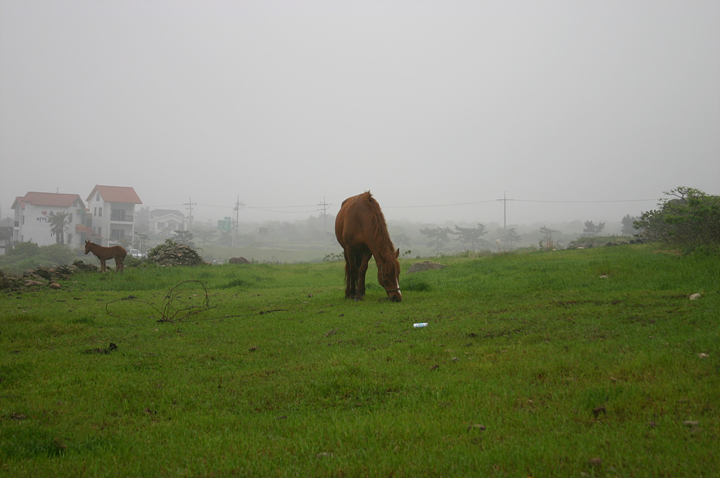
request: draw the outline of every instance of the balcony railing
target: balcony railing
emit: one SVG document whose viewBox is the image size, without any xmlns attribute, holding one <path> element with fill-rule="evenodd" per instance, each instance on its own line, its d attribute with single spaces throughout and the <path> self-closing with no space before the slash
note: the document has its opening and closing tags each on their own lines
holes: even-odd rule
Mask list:
<svg viewBox="0 0 720 478">
<path fill-rule="evenodd" d="M 114 222 L 127 222 L 132 223 L 134 218 L 134 216 L 129 214 L 125 214 L 124 211 L 118 211 L 120 212 L 112 211 L 110 220 Z"/>
</svg>

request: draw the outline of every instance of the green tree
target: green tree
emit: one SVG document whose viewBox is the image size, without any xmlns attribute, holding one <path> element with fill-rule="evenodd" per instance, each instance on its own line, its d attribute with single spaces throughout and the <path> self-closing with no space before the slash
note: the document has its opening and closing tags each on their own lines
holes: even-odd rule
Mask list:
<svg viewBox="0 0 720 478">
<path fill-rule="evenodd" d="M 203 229 L 196 229 L 195 234 L 204 247 L 208 242 L 212 242 L 215 236 L 215 230 Z"/>
<path fill-rule="evenodd" d="M 673 199 L 664 198 L 660 200 L 658 209 L 649 211 L 642 214 L 639 220 L 635 221 L 634 225 L 647 240 L 658 241 L 681 248 L 687 252 L 703 247 L 715 250 L 720 249 L 720 197 L 709 195 L 695 188 L 679 187 L 663 193 Z"/>
<path fill-rule="evenodd" d="M 133 247 L 142 252 L 147 252 L 147 246 L 149 242 L 149 235 L 136 231 L 134 232 Z"/>
<path fill-rule="evenodd" d="M 456 231 L 451 234 L 458 235 L 457 240 L 465 244 L 469 244 L 472 250 L 478 250 L 481 246 L 485 248 L 489 248 L 489 243 L 481 237 L 488 233 L 484 225 L 479 223 L 477 228 L 466 228 L 455 226 Z"/>
<path fill-rule="evenodd" d="M 424 229 L 420 229 L 420 233 L 429 237 L 432 240 L 428 243 L 428 247 L 432 248 L 436 251 L 438 251 L 451 240 L 449 236 L 452 232 L 448 227 L 437 227 L 433 229 L 429 228 Z"/>
<path fill-rule="evenodd" d="M 583 236 L 595 236 L 599 234 L 603 230 L 605 226 L 604 222 L 599 223 L 596 225 L 591 221 L 585 221 L 585 227 L 583 231 Z"/>
<path fill-rule="evenodd" d="M 559 232 L 558 230 L 554 230 L 544 226 L 540 228 L 539 232 L 544 235 L 545 245 L 541 247 L 548 249 L 552 249 L 554 246 L 552 235 L 553 234 Z"/>
<path fill-rule="evenodd" d="M 26 242 L 21 242 L 15 243 L 14 247 L 6 253 L 9 255 L 23 255 L 27 257 L 31 257 L 39 254 L 39 244 L 28 241 Z"/>
<path fill-rule="evenodd" d="M 626 235 L 634 235 L 637 231 L 634 226 L 634 224 L 639 218 L 632 216 L 628 215 L 624 216 L 621 221 L 622 225 L 621 234 Z"/>
<path fill-rule="evenodd" d="M 220 235 L 215 241 L 216 244 L 223 246 L 232 246 L 233 238 L 233 232 L 229 231 L 221 231 Z"/>
<path fill-rule="evenodd" d="M 51 227 L 50 232 L 51 236 L 55 236 L 56 240 L 56 244 L 64 244 L 64 234 L 67 229 L 69 217 L 69 213 L 65 212 L 56 213 L 50 211 L 48 221 Z"/>
<path fill-rule="evenodd" d="M 193 249 L 196 249 L 196 246 L 193 241 L 193 233 L 189 231 L 181 230 L 175 230 L 174 233 L 175 235 L 173 239 L 174 243 L 187 245 Z"/>
<path fill-rule="evenodd" d="M 514 249 L 515 245 L 522 240 L 522 235 L 518 234 L 515 228 L 509 228 L 504 234 L 502 239 L 502 243 L 510 250 Z"/>
<path fill-rule="evenodd" d="M 397 247 L 401 247 L 406 249 L 411 246 L 411 241 L 409 237 L 405 234 L 396 234 L 392 236 L 393 242 Z"/>
</svg>

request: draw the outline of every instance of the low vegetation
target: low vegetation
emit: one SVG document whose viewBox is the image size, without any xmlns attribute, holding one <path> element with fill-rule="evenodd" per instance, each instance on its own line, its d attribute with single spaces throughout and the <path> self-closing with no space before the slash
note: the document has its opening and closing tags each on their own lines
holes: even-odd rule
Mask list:
<svg viewBox="0 0 720 478">
<path fill-rule="evenodd" d="M 657 209 L 646 212 L 635 223 L 635 227 L 641 231 L 641 236 L 650 241 L 659 241 L 688 253 L 697 250 L 720 251 L 720 196 L 709 195 L 695 188 L 679 187 L 664 193 L 672 199 L 661 199 Z"/>
<path fill-rule="evenodd" d="M 437 258 L 446 268 L 402 275 L 403 303 L 390 303 L 373 279 L 364 302 L 343 300 L 343 264 L 339 262 L 283 265 L 265 264 L 126 269 L 125 274 L 75 273 L 56 290 L 0 292 L 0 475 L 17 477 L 208 476 L 711 476 L 719 469 L 720 403 L 720 330 L 718 326 L 720 261 L 708 254 L 680 255 L 644 244 L 566 251 Z M 414 261 L 402 260 L 406 272 Z"/>
</svg>

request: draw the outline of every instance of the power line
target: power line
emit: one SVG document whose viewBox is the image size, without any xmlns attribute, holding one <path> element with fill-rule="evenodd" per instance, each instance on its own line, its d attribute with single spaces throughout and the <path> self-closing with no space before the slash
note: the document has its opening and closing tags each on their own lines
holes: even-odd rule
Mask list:
<svg viewBox="0 0 720 478">
<path fill-rule="evenodd" d="M 507 210 L 506 209 L 507 205 L 507 201 L 514 201 L 514 199 L 508 199 L 506 198 L 506 194 L 504 191 L 502 199 L 498 199 L 495 201 L 503 201 L 503 231 L 506 232 L 506 214 Z"/>
<path fill-rule="evenodd" d="M 318 209 L 318 211 L 322 211 L 323 216 L 324 220 L 324 228 L 325 236 L 327 236 L 327 209 L 331 204 L 326 203 L 325 196 L 323 196 L 323 202 L 317 205 L 322 207 L 322 209 Z"/>
<path fill-rule="evenodd" d="M 190 197 L 188 203 L 184 203 L 183 205 L 186 206 L 186 209 L 189 209 L 189 224 L 188 229 L 191 230 L 192 228 L 192 220 L 193 218 L 192 213 L 192 209 L 194 205 L 197 205 L 197 203 L 193 203 Z"/>
<path fill-rule="evenodd" d="M 244 203 L 240 202 L 238 195 L 236 204 L 233 209 L 236 213 L 236 218 L 233 238 L 232 239 L 232 247 L 236 247 L 238 240 L 237 238 L 239 229 L 239 211 L 246 206 Z"/>
<path fill-rule="evenodd" d="M 396 206 L 390 205 L 383 206 L 383 209 L 407 209 L 430 208 L 439 208 L 469 206 L 494 203 L 500 201 L 508 201 L 532 203 L 579 204 L 625 203 L 642 202 L 657 202 L 658 198 L 638 199 L 596 200 L 551 200 L 506 198 L 504 199 L 492 199 L 477 201 L 450 203 L 407 205 Z M 318 211 L 317 207 L 325 205 L 324 214 L 325 214 L 330 203 L 326 203 L 324 198 L 323 203 L 319 204 L 288 205 L 278 206 L 259 206 L 242 204 L 244 208 L 275 213 L 294 214 Z M 217 205 L 198 203 L 192 203 L 192 206 L 208 208 L 227 208 L 227 205 Z M 163 208 L 189 206 L 189 203 L 177 204 L 149 206 L 146 207 Z M 286 210 L 288 209 L 302 209 L 300 210 Z"/>
<path fill-rule="evenodd" d="M 653 199 L 638 199 L 616 200 L 532 200 L 514 199 L 514 201 L 523 202 L 548 203 L 614 203 L 637 202 L 641 202 L 656 201 L 659 199 L 655 198 Z"/>
</svg>

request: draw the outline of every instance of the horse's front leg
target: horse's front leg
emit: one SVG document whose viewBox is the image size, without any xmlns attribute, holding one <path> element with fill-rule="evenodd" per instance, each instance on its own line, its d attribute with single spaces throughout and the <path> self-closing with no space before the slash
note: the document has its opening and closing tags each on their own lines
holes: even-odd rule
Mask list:
<svg viewBox="0 0 720 478">
<path fill-rule="evenodd" d="M 366 252 L 362 254 L 360 260 L 360 264 L 358 270 L 358 280 L 357 291 L 355 296 L 355 300 L 360 300 L 364 297 L 366 289 L 365 282 L 366 272 L 368 268 L 369 261 L 372 256 L 371 252 Z"/>
<path fill-rule="evenodd" d="M 100 257 L 101 267 L 101 272 L 105 272 L 106 270 L 106 260 L 101 258 Z"/>
</svg>

